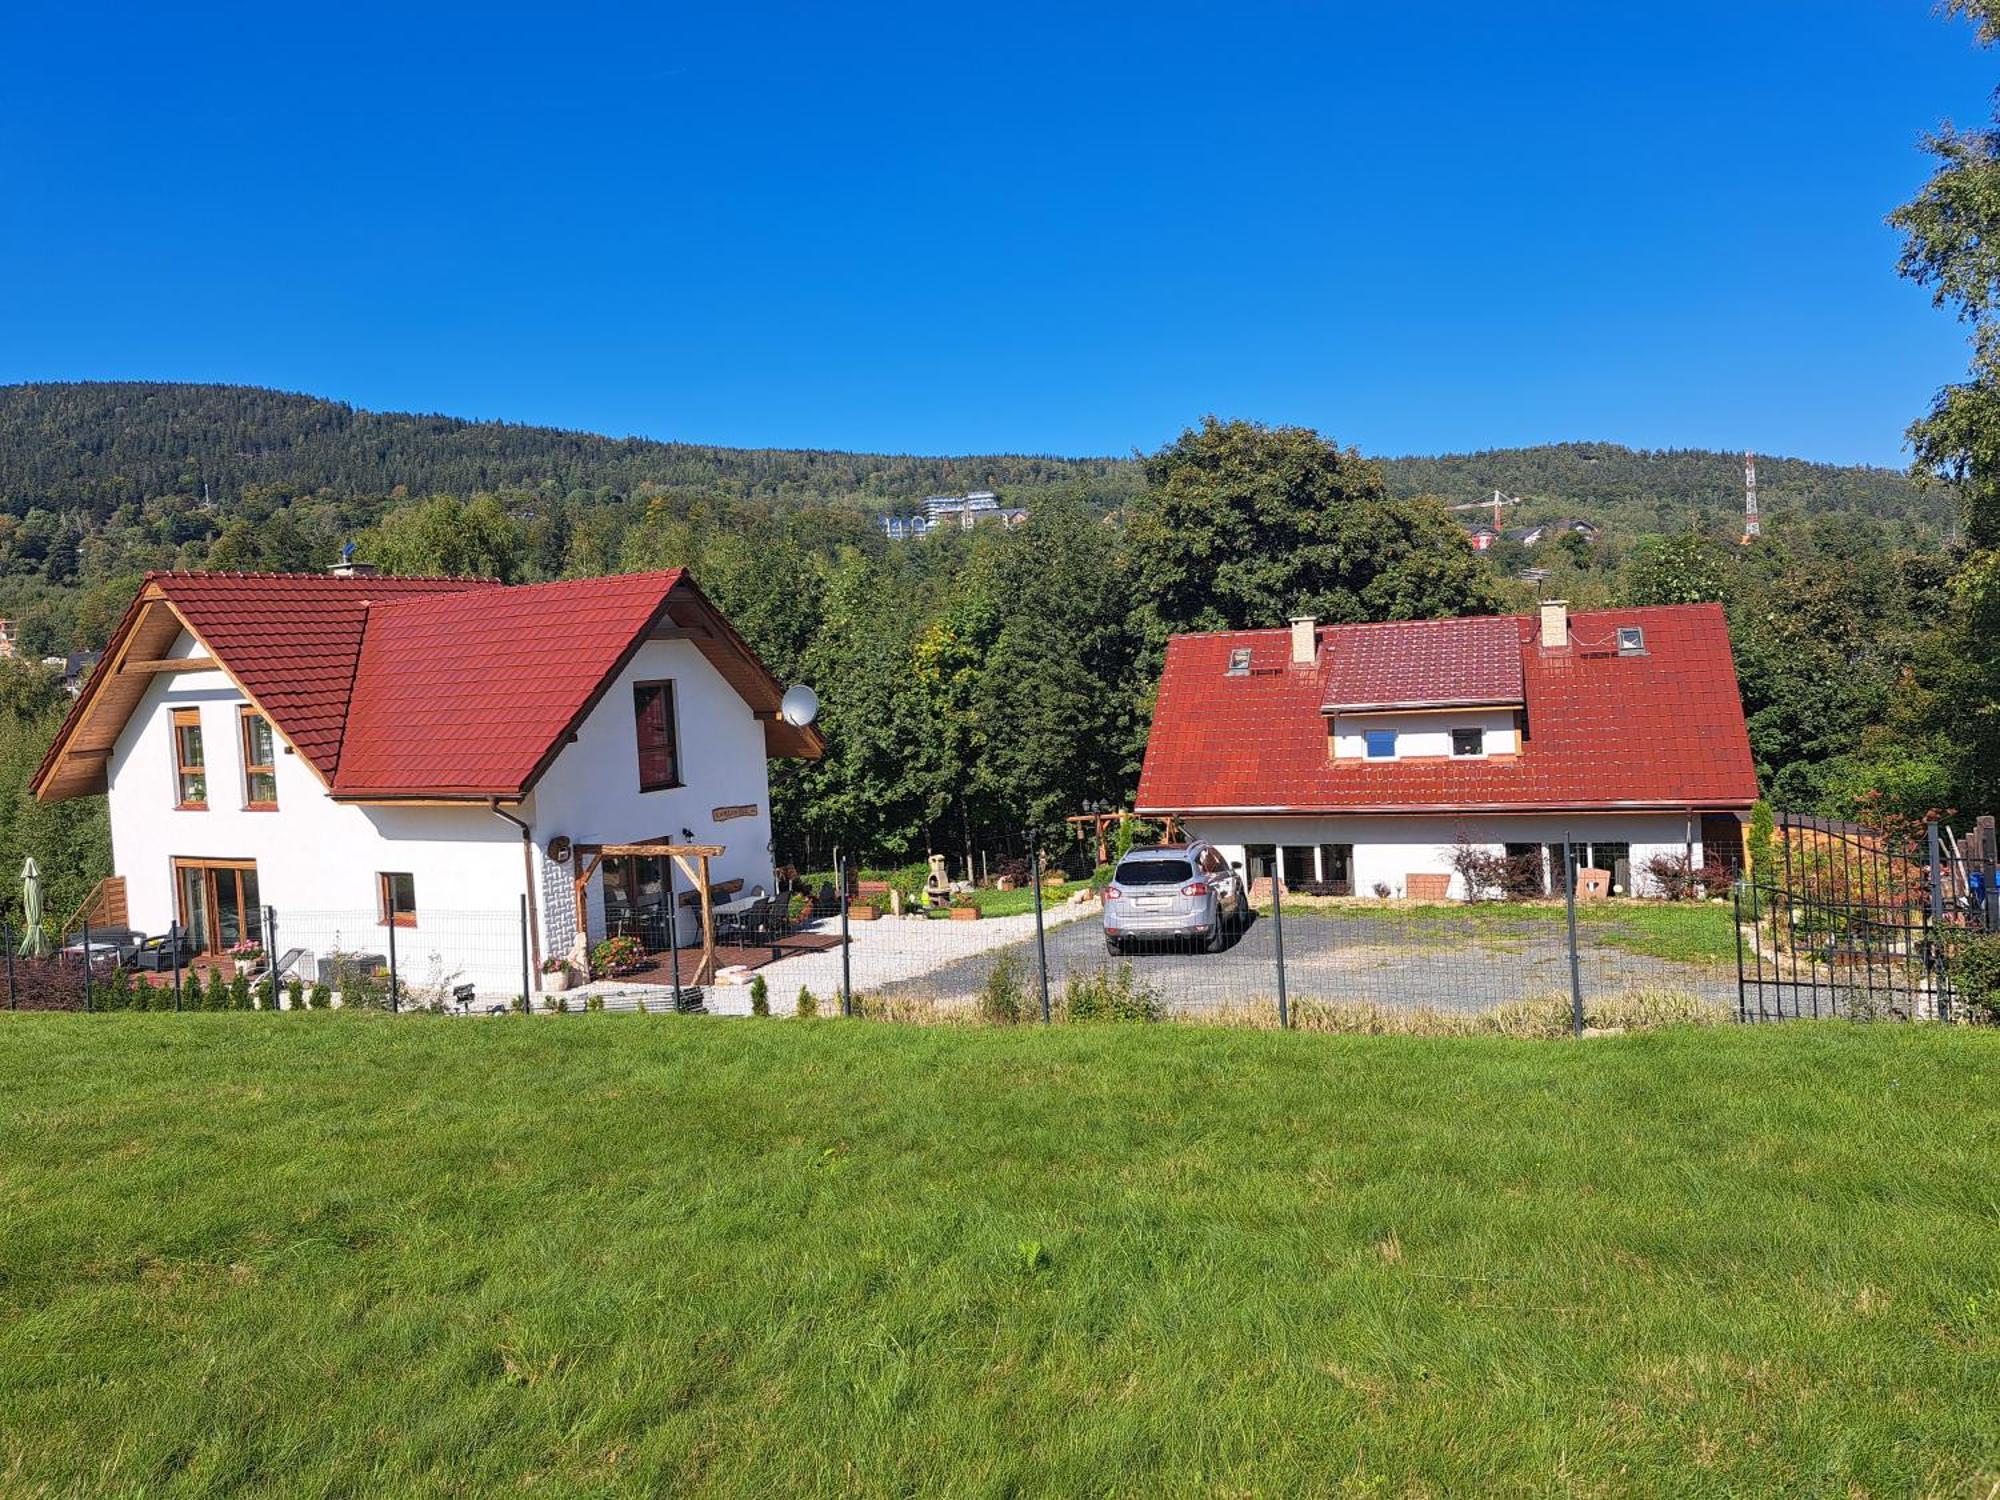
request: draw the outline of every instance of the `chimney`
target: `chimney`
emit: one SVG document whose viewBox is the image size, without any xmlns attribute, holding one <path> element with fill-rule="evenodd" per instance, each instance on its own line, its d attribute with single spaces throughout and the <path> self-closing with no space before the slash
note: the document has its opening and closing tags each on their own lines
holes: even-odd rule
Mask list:
<svg viewBox="0 0 2000 1500">
<path fill-rule="evenodd" d="M 357 561 L 354 556 L 357 547 L 351 540 L 342 546 L 339 561 L 328 569 L 330 576 L 342 579 L 370 578 L 376 575 L 377 569 L 374 564 Z"/>
<path fill-rule="evenodd" d="M 1546 600 L 1540 604 L 1540 644 L 1543 649 L 1566 649 L 1569 644 L 1567 600 Z"/>
<path fill-rule="evenodd" d="M 1316 618 L 1308 615 L 1290 617 L 1291 645 L 1291 665 L 1295 667 L 1310 667 L 1316 664 Z"/>
</svg>

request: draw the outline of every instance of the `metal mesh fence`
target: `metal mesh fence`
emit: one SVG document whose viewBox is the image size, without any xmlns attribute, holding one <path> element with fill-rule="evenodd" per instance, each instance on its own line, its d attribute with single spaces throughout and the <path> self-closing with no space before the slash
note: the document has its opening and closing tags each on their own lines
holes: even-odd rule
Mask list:
<svg viewBox="0 0 2000 1500">
<path fill-rule="evenodd" d="M 672 921 L 664 908 L 608 911 L 586 954 L 536 952 L 527 911 L 423 909 L 408 925 L 386 925 L 379 911 L 264 908 L 256 952 L 218 956 L 125 950 L 96 940 L 9 965 L 9 1007 L 86 1008 L 110 978 L 186 996 L 185 1008 L 215 1008 L 213 973 L 246 972 L 259 998 L 275 970 L 277 1004 L 356 1004 L 477 1014 L 619 1010 L 850 1014 L 926 1020 L 1145 1017 L 1367 1029 L 1370 1018 L 1433 1013 L 1451 1022 L 1531 1013 L 1532 1026 L 1616 1024 L 1637 1006 L 1696 1008 L 1710 1016 L 1935 1014 L 1934 1008 L 1810 1004 L 1837 977 L 1848 993 L 1878 980 L 1883 956 L 1914 965 L 1940 950 L 1917 928 L 1885 947 L 1873 939 L 1880 922 L 1827 927 L 1795 890 L 1779 903 L 1757 886 L 1740 884 L 1732 899 L 1432 902 L 1303 895 L 1261 879 L 1247 886 L 1217 866 L 1218 894 L 1192 869 L 1169 870 L 1169 880 L 1121 890 L 1106 869 L 1048 870 L 1030 854 L 1018 871 L 977 890 L 943 881 L 928 892 L 905 871 L 870 880 L 847 867 L 713 903 L 708 915 L 683 891 Z M 1983 918 L 1969 894 L 1955 917 L 1935 872 L 1896 900 L 1967 924 Z M 1778 961 L 1758 952 L 1774 930 L 1789 944 Z M 201 969 L 199 995 L 173 983 Z M 1992 906 L 1990 871 L 1978 891 Z"/>
</svg>

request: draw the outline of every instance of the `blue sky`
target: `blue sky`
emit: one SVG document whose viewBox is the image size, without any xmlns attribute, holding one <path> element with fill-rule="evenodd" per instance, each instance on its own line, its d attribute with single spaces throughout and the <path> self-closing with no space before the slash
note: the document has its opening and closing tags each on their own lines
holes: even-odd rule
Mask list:
<svg viewBox="0 0 2000 1500">
<path fill-rule="evenodd" d="M 1881 218 L 1924 179 L 1918 132 L 1984 116 L 2000 62 L 1918 3 L 1759 4 L 1660 7 L 1239 4 L 1225 7 L 503 6 L 16 7 L 0 29 L 0 381 L 66 378 L 220 379 L 300 389 L 379 409 L 419 409 L 718 443 L 930 452 L 1122 453 L 1156 447 L 1206 412 L 1310 425 L 1372 453 L 1430 452 L 1579 438 L 1901 464 L 1903 427 L 1966 362 L 1961 329 L 1892 273 L 1897 241 Z"/>
</svg>

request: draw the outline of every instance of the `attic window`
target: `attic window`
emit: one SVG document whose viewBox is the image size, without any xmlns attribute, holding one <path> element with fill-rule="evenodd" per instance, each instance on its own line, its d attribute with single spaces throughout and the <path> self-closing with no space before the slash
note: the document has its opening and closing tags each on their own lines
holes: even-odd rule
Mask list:
<svg viewBox="0 0 2000 1500">
<path fill-rule="evenodd" d="M 1617 628 L 1617 647 L 1620 655 L 1640 655 L 1647 654 L 1645 644 L 1643 628 L 1635 626 L 1623 626 Z"/>
<path fill-rule="evenodd" d="M 1249 675 L 1251 659 L 1251 649 L 1247 647 L 1238 647 L 1231 650 L 1225 675 L 1233 677 L 1241 677 Z"/>
<path fill-rule="evenodd" d="M 1369 730 L 1364 733 L 1364 741 L 1366 758 L 1397 758 L 1397 733 L 1393 730 Z"/>
</svg>

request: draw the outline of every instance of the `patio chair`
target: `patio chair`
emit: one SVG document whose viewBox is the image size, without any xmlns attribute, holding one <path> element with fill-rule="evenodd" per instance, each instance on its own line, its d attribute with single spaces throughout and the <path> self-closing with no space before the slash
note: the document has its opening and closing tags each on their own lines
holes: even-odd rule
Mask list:
<svg viewBox="0 0 2000 1500">
<path fill-rule="evenodd" d="M 135 969 L 156 972 L 164 972 L 189 966 L 195 956 L 195 947 L 190 934 L 176 921 L 162 935 L 145 938 L 138 944 L 129 962 Z"/>
<path fill-rule="evenodd" d="M 774 946 L 776 941 L 777 900 L 766 896 L 737 913 L 720 919 L 717 925 L 717 940 L 743 946 Z"/>
</svg>

